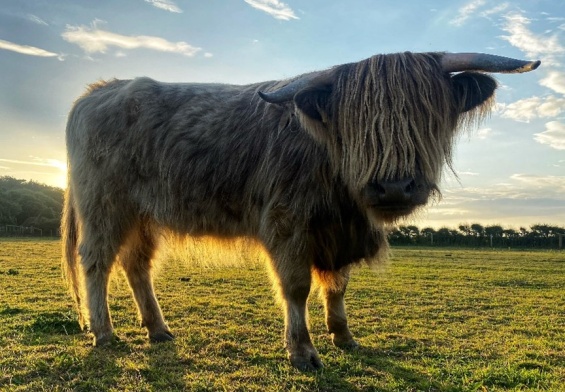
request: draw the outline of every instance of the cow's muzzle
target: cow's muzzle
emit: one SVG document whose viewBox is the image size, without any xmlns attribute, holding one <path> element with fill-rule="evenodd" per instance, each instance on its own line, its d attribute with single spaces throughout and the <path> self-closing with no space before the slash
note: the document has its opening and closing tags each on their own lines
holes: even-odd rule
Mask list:
<svg viewBox="0 0 565 392">
<path fill-rule="evenodd" d="M 364 191 L 364 196 L 368 206 L 372 209 L 382 218 L 388 221 L 397 219 L 410 214 L 418 207 L 426 204 L 433 187 L 428 185 L 423 181 L 413 178 L 404 178 L 397 180 L 376 181 L 367 185 Z"/>
</svg>

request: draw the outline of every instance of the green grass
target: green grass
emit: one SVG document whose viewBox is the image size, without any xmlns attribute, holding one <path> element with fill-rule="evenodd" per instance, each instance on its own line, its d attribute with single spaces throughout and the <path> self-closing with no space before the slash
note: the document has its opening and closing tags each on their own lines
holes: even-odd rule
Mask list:
<svg viewBox="0 0 565 392">
<path fill-rule="evenodd" d="M 79 330 L 72 304 L 60 277 L 60 241 L 0 240 L 0 390 L 15 391 L 65 390 L 82 391 L 214 391 L 533 391 L 538 390 L 563 391 L 565 383 L 565 252 L 500 251 L 405 248 L 395 249 L 391 263 L 378 272 L 362 268 L 353 275 L 347 297 L 350 326 L 362 347 L 356 352 L 345 352 L 332 346 L 323 326 L 323 308 L 315 295 L 310 302 L 310 320 L 312 337 L 326 367 L 317 373 L 301 373 L 289 366 L 282 344 L 282 314 L 274 300 L 265 268 L 254 265 L 249 268 L 192 267 L 181 263 L 165 263 L 156 279 L 157 292 L 168 323 L 178 338 L 173 342 L 151 345 L 139 325 L 132 298 L 120 274 L 112 282 L 110 304 L 116 329 L 121 341 L 112 347 L 92 349 L 90 337 Z"/>
</svg>

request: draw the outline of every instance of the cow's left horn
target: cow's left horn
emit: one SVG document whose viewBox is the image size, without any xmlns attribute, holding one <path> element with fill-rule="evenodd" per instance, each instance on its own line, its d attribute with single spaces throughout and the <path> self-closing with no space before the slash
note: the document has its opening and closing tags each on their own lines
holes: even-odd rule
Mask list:
<svg viewBox="0 0 565 392">
<path fill-rule="evenodd" d="M 535 70 L 541 63 L 541 61 L 525 61 L 496 55 L 492 55 L 480 53 L 445 53 L 441 60 L 441 64 L 444 71 L 449 72 L 474 71 L 478 71 L 500 73 L 521 73 Z"/>
<path fill-rule="evenodd" d="M 282 103 L 287 102 L 293 99 L 297 92 L 310 85 L 312 81 L 320 77 L 321 73 L 319 72 L 313 72 L 302 75 L 285 86 L 273 91 L 269 92 L 258 92 L 261 98 L 267 102 L 272 103 Z"/>
</svg>

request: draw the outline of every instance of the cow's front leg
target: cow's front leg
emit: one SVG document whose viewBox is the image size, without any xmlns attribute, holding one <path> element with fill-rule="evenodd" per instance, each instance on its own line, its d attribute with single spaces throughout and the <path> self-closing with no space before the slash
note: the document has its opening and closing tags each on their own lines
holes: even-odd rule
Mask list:
<svg viewBox="0 0 565 392">
<path fill-rule="evenodd" d="M 300 262 L 274 256 L 272 264 L 274 279 L 276 280 L 285 315 L 285 346 L 288 352 L 289 358 L 292 365 L 302 371 L 311 371 L 324 367 L 311 341 L 307 323 L 307 300 L 309 295 L 311 283 L 311 276 L 310 267 L 307 262 Z"/>
<path fill-rule="evenodd" d="M 331 336 L 335 346 L 345 349 L 352 349 L 358 347 L 358 343 L 354 339 L 348 327 L 347 316 L 345 306 L 344 297 L 349 277 L 349 267 L 345 267 L 338 271 L 322 271 L 314 270 L 314 274 L 316 281 L 320 288 L 320 295 L 324 303 L 327 329 Z"/>
</svg>

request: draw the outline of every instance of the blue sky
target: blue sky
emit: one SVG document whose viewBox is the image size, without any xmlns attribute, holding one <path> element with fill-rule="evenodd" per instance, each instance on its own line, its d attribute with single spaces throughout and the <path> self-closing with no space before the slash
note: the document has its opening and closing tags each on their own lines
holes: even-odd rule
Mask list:
<svg viewBox="0 0 565 392">
<path fill-rule="evenodd" d="M 442 186 L 444 199 L 409 222 L 424 227 L 478 222 L 516 227 L 540 223 L 565 225 L 565 2 L 553 0 L 494 1 L 490 0 L 402 1 L 358 0 L 339 1 L 317 0 L 134 0 L 108 1 L 19 0 L 2 2 L 0 16 L 0 174 L 35 180 L 62 187 L 65 183 L 64 129 L 67 114 L 74 100 L 85 91 L 86 85 L 100 79 L 125 79 L 145 75 L 162 81 L 244 83 L 284 78 L 346 62 L 357 61 L 378 53 L 406 51 L 484 52 L 525 59 L 542 59 L 542 66 L 535 72 L 519 75 L 496 75 L 501 86 L 497 94 L 497 105 L 491 116 L 476 129 L 461 136 L 455 151 L 455 166 L 459 179 L 446 172 Z"/>
</svg>

